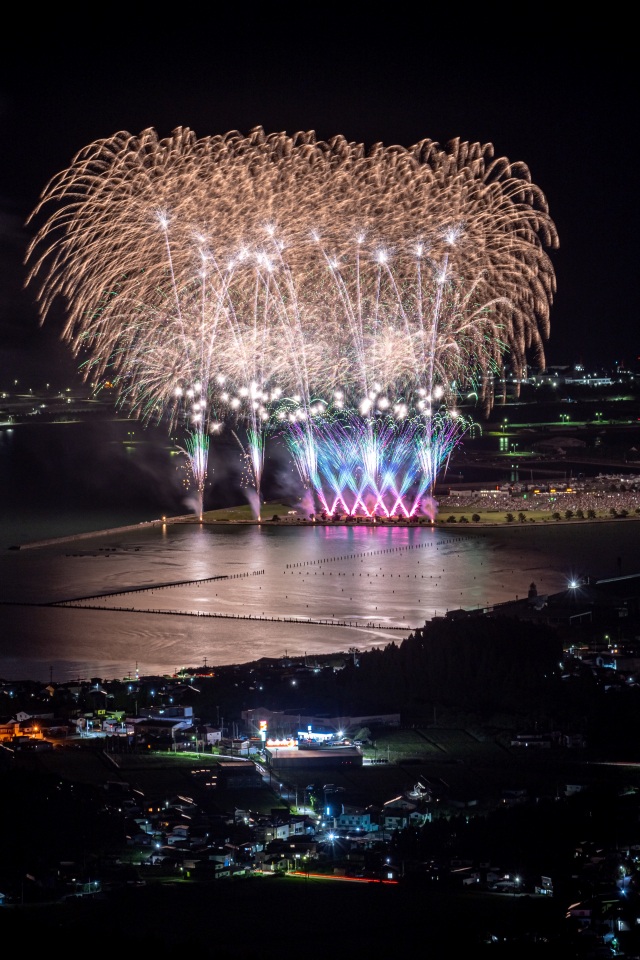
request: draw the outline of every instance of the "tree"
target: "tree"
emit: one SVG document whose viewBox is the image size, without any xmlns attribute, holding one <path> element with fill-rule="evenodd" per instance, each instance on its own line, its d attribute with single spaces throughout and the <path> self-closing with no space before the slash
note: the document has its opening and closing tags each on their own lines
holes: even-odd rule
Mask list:
<svg viewBox="0 0 640 960">
<path fill-rule="evenodd" d="M 526 521 L 526 514 L 523 510 L 518 513 L 518 521 L 522 523 Z"/>
<path fill-rule="evenodd" d="M 564 514 L 564 518 L 568 520 L 573 518 L 574 514 L 572 510 L 570 509 L 566 509 Z"/>
<path fill-rule="evenodd" d="M 505 517 L 506 523 L 510 523 L 514 522 L 514 515 L 511 513 L 507 513 Z"/>
<path fill-rule="evenodd" d="M 561 517 L 560 513 L 556 511 L 552 514 L 552 518 L 557 521 L 561 519 Z"/>
<path fill-rule="evenodd" d="M 354 740 L 358 740 L 362 742 L 369 742 L 371 737 L 371 732 L 369 728 L 364 726 L 357 729 L 354 734 L 353 737 Z"/>
<path fill-rule="evenodd" d="M 595 519 L 596 517 L 596 513 L 594 509 L 588 509 L 587 512 L 587 518 L 590 519 Z"/>
<path fill-rule="evenodd" d="M 472 520 L 475 524 L 476 523 L 480 522 L 481 518 L 479 514 L 475 512 L 472 516 Z M 640 512 L 640 508 L 639 510 L 636 512 Z"/>
<path fill-rule="evenodd" d="M 455 515 L 452 515 L 448 517 L 446 522 L 451 523 L 455 523 L 457 519 Z"/>
</svg>

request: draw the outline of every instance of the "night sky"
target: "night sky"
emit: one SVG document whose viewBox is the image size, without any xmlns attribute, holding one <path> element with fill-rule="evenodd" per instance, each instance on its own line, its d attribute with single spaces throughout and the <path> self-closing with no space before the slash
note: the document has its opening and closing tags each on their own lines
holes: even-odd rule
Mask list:
<svg viewBox="0 0 640 960">
<path fill-rule="evenodd" d="M 64 11 L 48 23 L 20 13 L 14 35 L 7 33 L 0 71 L 0 112 L 4 142 L 0 155 L 0 390 L 19 378 L 38 382 L 79 375 L 53 320 L 39 329 L 33 291 L 24 291 L 24 255 L 29 236 L 24 224 L 46 183 L 85 145 L 123 129 L 135 135 L 149 126 L 165 137 L 178 126 L 190 127 L 200 138 L 261 125 L 267 133 L 315 130 L 318 140 L 341 134 L 353 142 L 411 145 L 425 137 L 443 144 L 452 138 L 494 144 L 496 154 L 527 163 L 534 182 L 545 192 L 561 247 L 550 254 L 558 279 L 546 352 L 548 365 L 580 362 L 597 369 L 619 362 L 636 367 L 639 351 L 635 287 L 638 275 L 637 202 L 634 161 L 637 118 L 634 58 L 625 28 L 586 21 L 561 28 L 536 9 L 514 16 L 498 9 L 456 11 L 438 21 L 403 7 L 375 15 L 372 6 L 344 14 L 339 7 L 296 7 L 281 4 L 257 15 L 252 7 L 236 7 L 226 20 L 189 9 L 147 13 L 150 22 L 133 27 L 116 7 L 97 15 L 95 25 L 62 22 Z"/>
</svg>

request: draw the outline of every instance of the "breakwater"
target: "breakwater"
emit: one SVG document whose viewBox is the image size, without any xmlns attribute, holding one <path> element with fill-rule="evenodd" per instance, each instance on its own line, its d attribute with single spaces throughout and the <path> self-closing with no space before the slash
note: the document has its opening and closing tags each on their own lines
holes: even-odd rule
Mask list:
<svg viewBox="0 0 640 960">
<path fill-rule="evenodd" d="M 150 521 L 144 521 L 134 524 L 113 528 L 83 532 L 64 536 L 39 540 L 11 546 L 11 550 L 22 550 L 49 546 L 67 542 L 74 542 L 79 540 L 118 535 L 124 533 L 166 525 L 172 523 L 183 522 L 191 518 L 187 516 L 172 518 L 163 518 Z"/>
<path fill-rule="evenodd" d="M 256 622 L 294 624 L 305 626 L 347 627 L 356 629 L 393 631 L 408 635 L 414 628 L 407 626 L 390 625 L 377 621 L 364 621 L 294 617 L 281 617 L 250 614 L 221 613 L 205 611 L 172 610 L 149 608 L 110 606 L 102 606 L 84 601 L 61 601 L 39 606 L 50 606 L 71 608 L 87 610 L 98 610 L 112 613 L 117 612 L 150 615 L 187 617 L 201 619 L 242 620 Z"/>
</svg>

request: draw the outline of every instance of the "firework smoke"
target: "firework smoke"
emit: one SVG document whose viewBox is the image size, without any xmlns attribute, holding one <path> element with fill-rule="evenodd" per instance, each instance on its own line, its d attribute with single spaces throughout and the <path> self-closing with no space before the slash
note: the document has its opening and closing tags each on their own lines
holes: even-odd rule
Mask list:
<svg viewBox="0 0 640 960">
<path fill-rule="evenodd" d="M 486 413 L 493 403 L 493 385 L 508 356 L 517 378 L 524 374 L 528 356 L 542 365 L 556 278 L 545 248 L 557 248 L 557 235 L 542 191 L 532 183 L 527 165 L 495 157 L 492 144 L 422 141 L 410 147 L 353 144 L 340 137 L 317 142 L 314 132 L 267 134 L 258 126 L 246 137 L 236 131 L 199 139 L 187 127 L 162 140 L 149 128 L 136 137 L 124 131 L 86 146 L 45 188 L 28 222 L 43 220 L 27 252 L 27 284 L 39 282 L 37 298 L 42 322 L 58 297 L 66 302 L 67 320 L 63 335 L 82 362 L 85 379 L 98 386 L 107 379 L 117 385 L 119 400 L 135 416 L 185 428 L 192 476 L 202 502 L 210 435 L 228 425 L 238 437 L 252 485 L 259 502 L 266 440 L 275 433 L 284 435 L 304 487 L 325 511 L 411 514 L 422 510 L 440 469 L 472 424 L 455 410 L 460 399 L 473 392 Z"/>
</svg>

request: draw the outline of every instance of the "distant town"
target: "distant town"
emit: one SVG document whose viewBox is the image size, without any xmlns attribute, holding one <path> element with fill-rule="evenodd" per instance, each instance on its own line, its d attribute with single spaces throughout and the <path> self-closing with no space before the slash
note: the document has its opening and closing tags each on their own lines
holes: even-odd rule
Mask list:
<svg viewBox="0 0 640 960">
<path fill-rule="evenodd" d="M 435 909 L 442 919 L 432 941 L 437 950 L 454 943 L 473 956 L 640 956 L 640 683 L 640 567 L 605 579 L 580 579 L 556 595 L 541 595 L 532 581 L 526 596 L 483 609 L 450 611 L 381 650 L 263 660 L 229 666 L 202 663 L 170 676 L 82 677 L 68 683 L 0 680 L 1 809 L 0 916 L 9 931 L 41 933 L 43 943 L 62 929 L 88 932 L 101 923 L 128 940 L 129 948 L 202 949 L 214 937 L 222 956 L 255 956 L 222 917 L 246 912 L 261 923 L 280 909 L 293 916 L 282 923 L 304 956 L 327 956 L 343 936 L 357 936 L 361 957 L 390 944 L 393 928 L 418 933 L 421 911 Z M 503 452 L 466 445 L 439 491 L 439 523 L 633 523 L 640 519 L 640 406 L 636 376 L 621 370 L 604 377 L 565 368 L 535 375 L 518 387 L 522 404 L 513 399 L 486 428 Z M 491 486 L 464 475 L 500 456 L 514 466 L 511 481 Z M 3 429 L 26 413 L 24 403 L 2 397 Z M 218 913 L 215 935 L 205 921 L 184 927 L 189 910 Z M 268 522 L 336 522 L 333 516 L 302 518 L 282 513 Z M 336 911 L 336 898 L 349 905 L 344 916 L 325 921 L 320 910 Z M 368 903 L 386 919 L 382 932 Z M 168 919 L 179 908 L 182 921 Z"/>
<path fill-rule="evenodd" d="M 68 683 L 2 682 L 1 760 L 3 772 L 3 861 L 0 891 L 5 908 L 18 912 L 31 904 L 108 901 L 119 891 L 181 883 L 188 886 L 282 876 L 290 881 L 330 879 L 437 891 L 462 900 L 471 893 L 554 904 L 541 910 L 539 936 L 566 945 L 589 938 L 621 952 L 636 942 L 640 796 L 637 738 L 632 718 L 640 697 L 635 677 L 640 663 L 640 575 L 577 585 L 554 597 L 539 597 L 533 583 L 527 597 L 484 613 L 453 611 L 389 651 L 267 661 L 218 668 L 205 664 L 171 677 L 92 678 Z M 423 703 L 415 692 L 425 680 L 423 660 L 450 692 Z M 474 668 L 475 693 L 468 693 L 465 663 L 476 659 L 479 648 L 485 666 Z M 402 664 L 391 665 L 405 650 L 416 676 L 408 684 Z M 443 645 L 456 649 L 456 666 L 442 663 Z M 27 783 L 30 801 L 23 811 L 19 803 Z M 497 919 L 493 935 L 503 939 L 506 930 Z M 404 691 L 390 710 L 396 686 Z M 384 674 L 386 694 L 375 693 Z M 506 839 L 517 828 L 518 844 Z"/>
</svg>

